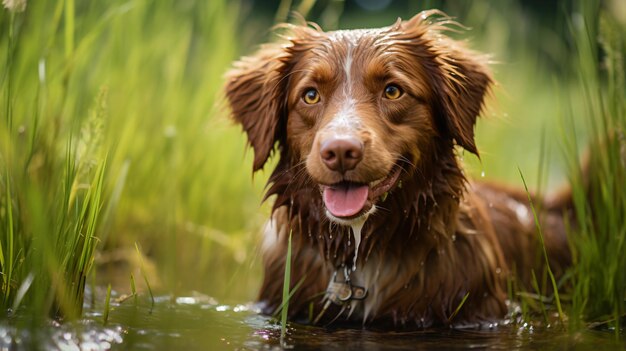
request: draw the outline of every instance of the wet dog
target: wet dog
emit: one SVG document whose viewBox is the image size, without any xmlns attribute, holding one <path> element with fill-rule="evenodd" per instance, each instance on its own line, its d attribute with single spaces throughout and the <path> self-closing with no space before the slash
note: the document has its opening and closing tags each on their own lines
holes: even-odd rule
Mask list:
<svg viewBox="0 0 626 351">
<path fill-rule="evenodd" d="M 454 23 L 437 11 L 428 11 L 385 28 L 326 32 L 314 25 L 286 25 L 285 40 L 262 47 L 256 54 L 240 59 L 227 75 L 226 95 L 235 121 L 241 124 L 254 151 L 254 171 L 261 169 L 274 151 L 279 159 L 268 183 L 267 197 L 274 196 L 273 214 L 266 227 L 263 248 L 265 277 L 259 294 L 268 314 L 280 307 L 288 239 L 292 235 L 291 289 L 295 289 L 289 303 L 290 318 L 323 324 L 356 322 L 368 325 L 413 328 L 492 321 L 505 317 L 507 278 L 529 283 L 531 269 L 542 270 L 532 213 L 525 192 L 493 184 L 467 182 L 455 153 L 461 148 L 478 156 L 473 129 L 493 81 L 485 56 L 472 51 L 445 34 Z M 546 245 L 553 270 L 559 274 L 571 261 L 565 234 L 563 214 L 570 203 L 566 195 L 555 200 L 533 199 L 542 209 L 541 217 Z"/>
</svg>

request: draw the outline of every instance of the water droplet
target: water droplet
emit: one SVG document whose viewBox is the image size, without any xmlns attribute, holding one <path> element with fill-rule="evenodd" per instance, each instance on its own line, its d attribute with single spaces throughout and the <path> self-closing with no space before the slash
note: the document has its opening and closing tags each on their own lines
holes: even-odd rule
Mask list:
<svg viewBox="0 0 626 351">
<path fill-rule="evenodd" d="M 484 178 L 485 176 L 485 171 L 483 171 L 485 170 L 481 171 L 481 177 Z"/>
<path fill-rule="evenodd" d="M 363 218 L 352 224 L 351 227 L 355 242 L 355 248 L 353 262 L 353 270 L 355 270 L 359 251 L 359 248 L 361 240 L 361 232 L 364 224 L 367 218 Z"/>
</svg>

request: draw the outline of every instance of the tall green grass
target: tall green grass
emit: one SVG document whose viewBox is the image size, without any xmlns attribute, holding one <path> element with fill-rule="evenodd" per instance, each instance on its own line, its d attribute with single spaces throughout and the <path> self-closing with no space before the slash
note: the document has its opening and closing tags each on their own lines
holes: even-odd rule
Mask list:
<svg viewBox="0 0 626 351">
<path fill-rule="evenodd" d="M 255 294 L 246 275 L 238 282 L 228 282 L 229 272 L 212 269 L 222 261 L 246 262 L 251 256 L 243 242 L 248 240 L 251 228 L 258 228 L 261 216 L 258 210 L 262 179 L 251 183 L 244 138 L 225 117 L 226 109 L 219 101 L 223 74 L 237 53 L 237 6 L 226 1 L 140 1 L 76 2 L 70 0 L 55 2 L 30 1 L 24 13 L 0 12 L 0 57 L 6 58 L 0 76 L 0 109 L 5 115 L 0 126 L 0 261 L 2 273 L 2 310 L 21 306 L 40 319 L 50 315 L 71 318 L 80 316 L 86 279 L 112 255 L 122 268 L 116 275 L 129 276 L 128 269 L 139 275 L 132 244 L 139 242 L 156 267 L 149 280 L 163 291 L 177 293 L 181 287 L 205 291 L 231 289 L 249 298 Z M 110 276 L 98 276 L 105 285 Z"/>
<path fill-rule="evenodd" d="M 39 319 L 49 316 L 74 318 L 81 315 L 85 283 L 94 261 L 94 252 L 97 241 L 95 234 L 103 201 L 104 178 L 106 169 L 106 151 L 102 149 L 100 129 L 105 112 L 106 95 L 94 96 L 92 108 L 86 111 L 82 121 L 72 117 L 61 122 L 62 110 L 50 110 L 47 101 L 48 77 L 46 73 L 46 58 L 42 56 L 32 68 L 38 73 L 31 76 L 25 85 L 21 42 L 26 21 L 26 13 L 9 13 L 10 19 L 2 22 L 3 27 L 9 27 L 6 43 L 7 70 L 2 73 L 2 109 L 8 115 L 0 128 L 0 185 L 0 225 L 2 229 L 0 263 L 2 270 L 2 304 L 4 315 L 15 313 L 22 303 L 30 311 L 29 315 Z M 66 107 L 67 88 L 60 88 L 61 97 L 56 106 Z M 46 116 L 55 129 L 42 131 L 39 127 Z M 71 21 L 65 21 L 65 33 L 72 33 Z M 66 6 L 73 6 L 69 0 Z"/>
<path fill-rule="evenodd" d="M 554 296 L 555 303 L 560 321 L 564 322 L 564 315 L 560 299 L 560 295 L 558 290 L 558 286 L 553 272 L 549 264 L 549 259 L 546 248 L 543 234 L 537 209 L 534 204 L 525 179 L 520 169 L 519 172 L 525 191 L 527 195 L 536 228 L 537 228 L 537 234 L 539 241 L 539 245 L 541 248 L 542 259 L 545 263 L 545 269 L 550 281 L 551 286 Z M 534 288 L 539 296 L 542 292 L 535 273 L 533 269 L 532 274 Z M 543 301 L 540 299 L 539 301 L 542 312 L 546 321 L 548 320 L 547 315 Z"/>
<path fill-rule="evenodd" d="M 576 54 L 572 64 L 573 71 L 577 73 L 575 89 L 560 93 L 559 107 L 561 111 L 560 142 L 571 189 L 573 213 L 563 213 L 567 218 L 574 219 L 574 223 L 568 226 L 569 241 L 573 259 L 573 265 L 565 276 L 559 290 L 548 266 L 547 273 L 555 295 L 555 302 L 561 322 L 565 322 L 571 331 L 577 331 L 583 328 L 607 327 L 619 334 L 623 333 L 623 324 L 626 317 L 626 230 L 626 108 L 625 65 L 626 41 L 623 36 L 624 28 L 600 3 L 580 1 L 569 23 Z M 548 322 L 541 289 L 533 273 L 540 307 Z M 544 259 L 548 261 L 537 216 L 531 201 L 541 244 L 544 251 Z M 568 297 L 565 309 L 561 307 L 560 293 Z M 522 295 L 522 304 L 527 305 L 530 300 Z M 566 308 L 568 318 L 563 317 Z M 533 318 L 525 313 L 525 319 Z M 524 176 L 520 177 L 526 187 Z"/>
<path fill-rule="evenodd" d="M 287 251 L 285 259 L 285 264 L 283 285 L 282 300 L 281 317 L 280 321 L 281 325 L 281 335 L 280 333 L 281 346 L 285 347 L 287 345 L 285 340 L 287 328 L 288 309 L 290 296 L 289 292 L 289 288 L 291 284 L 291 242 L 292 236 L 290 231 L 288 240 L 288 244 Z"/>
<path fill-rule="evenodd" d="M 580 111 L 567 110 L 569 100 L 565 100 L 567 118 L 564 124 L 564 149 L 572 186 L 575 212 L 577 220 L 570 237 L 573 253 L 572 329 L 576 329 L 585 323 L 606 324 L 615 329 L 617 334 L 620 330 L 620 321 L 626 317 L 626 209 L 626 121 L 625 64 L 626 40 L 623 35 L 624 30 L 607 11 L 594 2 L 580 2 L 579 16 L 570 24 L 575 34 L 578 57 L 580 97 L 584 103 L 584 109 Z M 581 164 L 579 131 L 572 122 L 573 116 L 578 113 L 585 115 L 584 124 L 577 127 L 585 129 L 589 137 L 585 164 Z"/>
</svg>

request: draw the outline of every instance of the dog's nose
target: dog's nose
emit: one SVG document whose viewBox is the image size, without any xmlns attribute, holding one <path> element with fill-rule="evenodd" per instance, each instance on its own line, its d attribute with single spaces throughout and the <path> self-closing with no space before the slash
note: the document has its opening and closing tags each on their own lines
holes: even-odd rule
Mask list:
<svg viewBox="0 0 626 351">
<path fill-rule="evenodd" d="M 343 173 L 356 167 L 363 157 L 363 144 L 358 140 L 354 138 L 331 138 L 321 143 L 320 151 L 321 157 L 325 165 L 331 170 Z"/>
</svg>

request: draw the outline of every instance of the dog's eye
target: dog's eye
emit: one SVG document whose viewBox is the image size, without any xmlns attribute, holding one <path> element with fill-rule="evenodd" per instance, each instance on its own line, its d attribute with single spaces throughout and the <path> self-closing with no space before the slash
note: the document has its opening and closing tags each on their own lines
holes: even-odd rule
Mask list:
<svg viewBox="0 0 626 351">
<path fill-rule="evenodd" d="M 403 93 L 401 89 L 397 86 L 393 84 L 390 84 L 385 87 L 384 91 L 384 95 L 386 99 L 393 100 L 398 99 Z"/>
<path fill-rule="evenodd" d="M 303 97 L 304 102 L 308 104 L 315 104 L 319 102 L 320 98 L 319 94 L 317 90 L 310 88 L 312 89 L 307 89 L 304 94 Z"/>
</svg>

